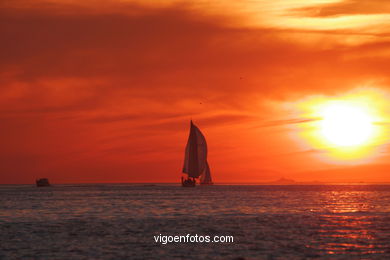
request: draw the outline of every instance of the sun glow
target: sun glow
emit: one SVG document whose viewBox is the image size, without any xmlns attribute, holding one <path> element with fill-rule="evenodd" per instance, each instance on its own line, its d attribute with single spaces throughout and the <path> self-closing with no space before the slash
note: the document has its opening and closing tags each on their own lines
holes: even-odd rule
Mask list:
<svg viewBox="0 0 390 260">
<path fill-rule="evenodd" d="M 389 128 L 387 123 L 389 119 L 388 113 L 389 109 L 387 102 L 386 94 L 374 89 L 368 90 L 358 90 L 335 97 L 319 96 L 313 96 L 295 104 L 299 109 L 299 117 L 304 119 L 302 123 L 294 127 L 297 139 L 302 144 L 304 149 L 310 149 L 316 151 L 319 157 L 329 162 L 338 163 L 362 163 L 375 157 L 389 140 L 388 134 Z"/>
</svg>

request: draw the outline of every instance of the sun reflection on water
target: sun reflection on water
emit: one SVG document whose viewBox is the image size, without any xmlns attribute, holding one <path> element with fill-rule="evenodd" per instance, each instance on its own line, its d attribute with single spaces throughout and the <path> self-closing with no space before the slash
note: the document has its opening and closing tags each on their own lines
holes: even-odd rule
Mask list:
<svg viewBox="0 0 390 260">
<path fill-rule="evenodd" d="M 312 247 L 325 252 L 330 255 L 343 255 L 347 253 L 350 255 L 363 255 L 384 253 L 386 245 L 378 242 L 374 232 L 372 230 L 373 220 L 373 216 L 365 213 L 372 208 L 369 200 L 365 199 L 368 192 L 354 191 L 333 191 L 324 193 L 323 202 L 324 208 L 327 213 L 320 215 L 321 221 L 318 229 L 319 239 L 313 243 Z"/>
</svg>

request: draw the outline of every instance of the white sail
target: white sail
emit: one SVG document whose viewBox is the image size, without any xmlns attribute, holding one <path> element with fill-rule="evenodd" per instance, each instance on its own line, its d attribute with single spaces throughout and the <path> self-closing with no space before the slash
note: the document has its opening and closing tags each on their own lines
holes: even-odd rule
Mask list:
<svg viewBox="0 0 390 260">
<path fill-rule="evenodd" d="M 199 129 L 199 128 L 194 125 L 191 120 L 190 136 L 189 136 L 185 151 L 185 157 L 183 169 L 183 173 L 187 173 L 189 177 L 198 178 L 205 169 L 207 161 L 207 144 L 205 138 Z"/>
<path fill-rule="evenodd" d="M 201 184 L 211 184 L 213 183 L 212 180 L 209 166 L 207 160 L 206 162 L 206 168 L 204 172 L 201 176 Z"/>
</svg>

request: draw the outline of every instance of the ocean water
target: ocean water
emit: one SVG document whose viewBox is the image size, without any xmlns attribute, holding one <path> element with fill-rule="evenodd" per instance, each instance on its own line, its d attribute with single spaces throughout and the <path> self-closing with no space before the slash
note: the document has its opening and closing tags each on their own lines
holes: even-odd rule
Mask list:
<svg viewBox="0 0 390 260">
<path fill-rule="evenodd" d="M 216 185 L 207 187 L 183 188 L 177 185 L 106 184 L 104 185 L 56 185 L 52 187 L 37 188 L 31 185 L 0 185 L 0 259 L 270 259 L 308 259 L 321 257 L 331 259 L 390 259 L 390 186 L 370 185 L 273 186 Z M 153 236 L 164 235 L 231 235 L 235 240 L 231 243 L 156 243 Z"/>
</svg>

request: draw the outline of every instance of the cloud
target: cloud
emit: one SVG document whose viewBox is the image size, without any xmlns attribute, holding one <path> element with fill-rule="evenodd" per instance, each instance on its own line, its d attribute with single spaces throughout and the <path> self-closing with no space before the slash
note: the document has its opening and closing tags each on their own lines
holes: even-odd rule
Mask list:
<svg viewBox="0 0 390 260">
<path fill-rule="evenodd" d="M 134 6 L 136 15 L 81 12 L 83 9 L 69 13 L 51 13 L 46 10 L 34 11 L 12 9 L 3 11 L 1 33 L 4 37 L 0 47 L 4 50 L 0 64 L 2 72 L 15 71 L 12 80 L 27 81 L 37 93 L 42 86 L 33 83 L 49 79 L 56 79 L 55 84 L 64 79 L 71 78 L 94 81 L 89 83 L 102 96 L 114 94 L 146 97 L 157 96 L 170 102 L 181 97 L 191 97 L 220 96 L 224 92 L 233 92 L 240 96 L 261 92 L 263 96 L 283 96 L 293 91 L 330 90 L 337 80 L 348 88 L 362 78 L 377 77 L 388 63 L 388 59 L 380 61 L 370 60 L 362 64 L 345 60 L 344 56 L 365 51 L 376 52 L 375 45 L 358 46 L 340 49 L 337 45 L 329 49 L 318 49 L 313 46 L 302 45 L 289 36 L 297 35 L 307 36 L 312 33 L 266 28 L 233 28 L 228 26 L 229 17 L 203 15 L 199 18 L 202 13 L 183 6 L 173 6 L 165 8 L 150 8 Z M 237 103 L 229 97 L 229 103 Z M 56 10 L 67 7 L 57 6 Z M 388 46 L 388 42 L 382 44 Z M 362 77 L 356 78 L 356 74 Z"/>
<path fill-rule="evenodd" d="M 311 122 L 316 121 L 321 119 L 319 118 L 293 118 L 291 119 L 287 119 L 275 120 L 267 122 L 265 122 L 260 126 L 265 127 L 269 127 L 278 126 L 295 124 L 299 124 Z"/>
<path fill-rule="evenodd" d="M 390 5 L 389 1 L 385 0 L 344 0 L 344 1 L 312 6 L 296 9 L 295 10 L 298 14 L 311 16 L 316 17 L 325 17 L 347 15 L 374 14 L 390 14 Z"/>
</svg>

